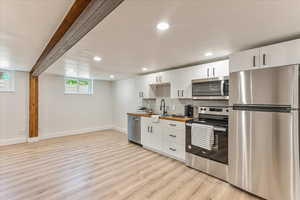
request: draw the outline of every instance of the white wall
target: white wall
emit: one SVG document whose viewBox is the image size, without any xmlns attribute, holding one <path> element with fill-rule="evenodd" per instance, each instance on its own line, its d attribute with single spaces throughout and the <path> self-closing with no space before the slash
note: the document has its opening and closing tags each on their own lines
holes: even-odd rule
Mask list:
<svg viewBox="0 0 300 200">
<path fill-rule="evenodd" d="M 112 99 L 112 83 L 108 81 L 94 81 L 94 94 L 90 96 L 88 95 L 78 95 L 64 94 L 64 77 L 53 75 L 44 75 L 40 78 L 39 91 L 39 132 L 41 138 L 57 137 L 66 135 L 82 133 L 113 128 L 112 127 L 112 106 L 113 108 Z"/>
<path fill-rule="evenodd" d="M 122 132 L 127 133 L 127 115 L 125 115 L 129 112 L 135 112 L 137 108 L 138 104 L 137 92 L 136 91 L 135 84 L 135 80 L 133 79 L 127 79 L 129 80 L 125 80 L 115 81 L 113 84 L 113 115 L 113 121 L 115 129 L 116 129 Z"/>
<path fill-rule="evenodd" d="M 29 73 L 25 72 L 16 72 L 15 75 L 16 82 L 15 83 L 15 92 L 0 92 L 0 145 L 10 144 L 17 143 L 25 142 L 27 138 L 28 132 L 28 103 L 29 81 Z"/>
</svg>

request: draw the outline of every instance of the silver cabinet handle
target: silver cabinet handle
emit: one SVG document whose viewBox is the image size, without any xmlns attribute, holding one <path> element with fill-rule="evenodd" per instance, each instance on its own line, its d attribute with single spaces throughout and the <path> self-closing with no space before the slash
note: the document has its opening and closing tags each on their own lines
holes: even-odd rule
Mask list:
<svg viewBox="0 0 300 200">
<path fill-rule="evenodd" d="M 209 77 L 209 68 L 207 68 L 207 77 Z"/>
<path fill-rule="evenodd" d="M 148 134 L 149 132 L 150 127 L 148 125 Z"/>
<path fill-rule="evenodd" d="M 170 147 L 169 150 L 176 152 L 175 151 L 177 150 L 175 149 Z"/>
<path fill-rule="evenodd" d="M 153 133 L 153 127 L 151 126 L 150 132 Z"/>
<path fill-rule="evenodd" d="M 168 136 L 175 138 L 176 138 L 176 135 L 169 134 L 171 135 Z"/>
<path fill-rule="evenodd" d="M 213 68 L 213 75 L 215 78 L 215 68 Z"/>
<path fill-rule="evenodd" d="M 176 126 L 176 124 L 169 124 L 169 126 Z"/>
<path fill-rule="evenodd" d="M 184 90 L 182 90 L 182 98 L 184 95 Z"/>
<path fill-rule="evenodd" d="M 266 65 L 266 54 L 263 54 L 263 65 Z"/>
<path fill-rule="evenodd" d="M 179 90 L 177 90 L 178 98 L 179 96 Z"/>
<path fill-rule="evenodd" d="M 256 67 L 256 56 L 253 56 L 253 67 Z"/>
</svg>

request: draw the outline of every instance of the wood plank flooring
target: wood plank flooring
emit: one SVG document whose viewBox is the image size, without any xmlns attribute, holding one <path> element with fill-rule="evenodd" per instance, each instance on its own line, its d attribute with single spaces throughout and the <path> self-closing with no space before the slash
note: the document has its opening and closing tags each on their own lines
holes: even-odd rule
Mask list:
<svg viewBox="0 0 300 200">
<path fill-rule="evenodd" d="M 142 200 L 146 199 L 161 200 L 253 200 L 258 199 L 233 187 L 228 184 L 192 169 L 187 167 L 182 163 L 147 150 L 135 145 L 128 143 L 125 135 L 114 131 L 105 131 L 87 134 L 44 140 L 37 143 L 12 145 L 4 147 L 0 147 L 0 200 L 90 200 L 115 199 L 119 200 L 128 199 Z"/>
</svg>

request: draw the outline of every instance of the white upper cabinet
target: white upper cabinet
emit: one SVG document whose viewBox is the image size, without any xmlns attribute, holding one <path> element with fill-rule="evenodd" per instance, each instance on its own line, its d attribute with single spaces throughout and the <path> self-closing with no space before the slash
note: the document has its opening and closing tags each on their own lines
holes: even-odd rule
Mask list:
<svg viewBox="0 0 300 200">
<path fill-rule="evenodd" d="M 217 77 L 228 76 L 229 74 L 229 61 L 227 60 L 223 60 L 225 61 L 219 61 L 211 63 L 199 65 L 190 68 L 193 72 L 192 77 L 193 80 L 198 79 L 217 78 Z"/>
<path fill-rule="evenodd" d="M 140 76 L 136 78 L 136 84 L 137 97 L 139 98 L 139 102 L 141 102 L 142 99 L 147 98 L 154 98 L 154 94 L 153 87 L 152 89 L 149 85 L 149 83 L 152 79 L 152 76 L 150 75 L 143 75 L 145 76 Z"/>
<path fill-rule="evenodd" d="M 285 42 L 276 44 L 263 47 L 249 50 L 233 54 L 230 57 L 230 72 L 234 72 L 253 69 L 258 68 L 263 68 L 272 67 L 283 66 L 287 65 L 300 64 L 300 39 L 296 40 Z"/>
<path fill-rule="evenodd" d="M 168 71 L 164 72 L 160 72 L 152 74 L 150 74 L 151 78 L 149 84 L 156 84 L 169 83 L 170 81 L 170 72 Z"/>
<path fill-rule="evenodd" d="M 219 77 L 228 76 L 229 74 L 229 61 L 227 60 L 223 60 L 225 61 L 220 61 L 207 64 L 205 64 L 206 68 L 206 78 L 215 78 Z"/>
<path fill-rule="evenodd" d="M 229 71 L 232 72 L 236 72 L 238 71 L 252 69 L 260 66 L 260 50 L 258 47 L 257 49 L 253 49 L 237 53 L 230 55 Z"/>
<path fill-rule="evenodd" d="M 298 40 L 294 40 L 277 44 L 264 47 L 261 48 L 261 67 L 272 67 L 283 66 L 287 65 L 300 64 L 300 39 Z"/>
<path fill-rule="evenodd" d="M 192 71 L 188 68 L 184 68 L 186 69 L 181 69 L 175 70 L 168 72 L 170 73 L 171 81 L 170 80 L 171 86 L 171 98 L 192 98 L 192 89 L 191 85 L 192 81 Z"/>
</svg>

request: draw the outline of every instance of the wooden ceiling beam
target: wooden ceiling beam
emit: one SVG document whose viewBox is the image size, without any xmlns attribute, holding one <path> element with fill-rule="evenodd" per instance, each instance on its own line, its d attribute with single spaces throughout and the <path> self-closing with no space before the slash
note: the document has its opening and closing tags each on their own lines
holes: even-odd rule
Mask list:
<svg viewBox="0 0 300 200">
<path fill-rule="evenodd" d="M 55 62 L 61 57 L 81 39 L 98 24 L 125 0 L 76 0 L 61 24 L 57 30 L 54 34 L 39 58 L 31 70 L 31 74 L 34 76 L 38 76 L 46 70 Z"/>
</svg>

